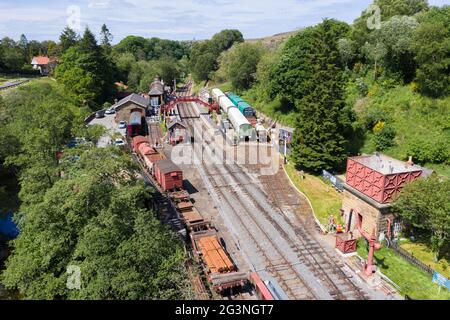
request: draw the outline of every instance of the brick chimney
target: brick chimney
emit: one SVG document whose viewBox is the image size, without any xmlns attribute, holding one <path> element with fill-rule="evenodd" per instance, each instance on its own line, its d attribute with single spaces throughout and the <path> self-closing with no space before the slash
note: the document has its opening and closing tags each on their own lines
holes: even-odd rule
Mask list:
<svg viewBox="0 0 450 320">
<path fill-rule="evenodd" d="M 411 156 L 409 156 L 409 160 L 407 162 L 408 167 L 411 166 L 415 165 L 414 164 L 413 159 L 412 161 L 413 157 Z"/>
</svg>

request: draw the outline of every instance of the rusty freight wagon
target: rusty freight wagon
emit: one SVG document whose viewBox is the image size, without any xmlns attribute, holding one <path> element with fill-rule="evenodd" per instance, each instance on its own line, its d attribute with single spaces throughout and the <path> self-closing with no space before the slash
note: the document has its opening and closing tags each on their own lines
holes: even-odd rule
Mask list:
<svg viewBox="0 0 450 320">
<path fill-rule="evenodd" d="M 157 161 L 163 160 L 165 158 L 153 148 L 152 148 L 147 144 L 141 144 L 138 151 L 145 165 L 145 166 L 149 172 L 153 174 L 154 170 L 154 163 Z"/>
<path fill-rule="evenodd" d="M 222 246 L 219 241 L 216 230 L 212 229 L 190 233 L 194 253 L 197 260 L 202 262 L 209 282 L 215 290 L 219 291 L 219 292 L 229 288 L 244 286 L 248 280 L 248 275 L 244 272 L 239 272 L 226 251 Z"/>
<path fill-rule="evenodd" d="M 132 144 L 133 152 L 135 152 L 137 153 L 139 145 L 145 143 L 149 144 L 149 139 L 143 136 L 135 136 L 132 140 Z"/>
<path fill-rule="evenodd" d="M 204 218 L 195 207 L 192 201 L 188 192 L 184 190 L 170 193 L 169 196 L 174 204 L 176 209 L 180 214 L 182 221 L 186 227 L 188 233 L 195 232 L 210 229 L 211 225 L 210 221 Z"/>
<path fill-rule="evenodd" d="M 183 173 L 181 169 L 177 166 L 170 160 L 159 160 L 154 163 L 154 175 L 156 180 L 163 190 L 164 191 L 170 191 L 180 189 L 182 189 L 183 185 Z"/>
</svg>

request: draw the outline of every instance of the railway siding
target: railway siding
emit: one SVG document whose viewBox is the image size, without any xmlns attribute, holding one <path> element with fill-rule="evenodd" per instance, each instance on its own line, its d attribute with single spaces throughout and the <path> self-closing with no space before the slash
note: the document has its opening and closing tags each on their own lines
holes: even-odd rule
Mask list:
<svg viewBox="0 0 450 320">
<path fill-rule="evenodd" d="M 260 188 L 257 182 L 252 178 L 238 165 L 210 165 L 206 163 L 197 166 L 206 185 L 214 201 L 227 225 L 233 232 L 254 270 L 271 275 L 286 292 L 291 299 L 367 299 L 366 295 L 350 278 L 342 269 L 343 264 L 334 257 L 333 253 L 326 252 L 314 238 L 299 224 L 292 221 L 295 216 L 285 213 L 278 202 L 269 201 L 267 195 Z"/>
</svg>

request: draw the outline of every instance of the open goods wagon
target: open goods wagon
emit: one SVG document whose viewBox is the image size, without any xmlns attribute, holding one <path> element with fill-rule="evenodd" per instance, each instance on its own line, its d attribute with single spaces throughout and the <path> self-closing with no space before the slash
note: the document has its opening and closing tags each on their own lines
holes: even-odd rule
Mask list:
<svg viewBox="0 0 450 320">
<path fill-rule="evenodd" d="M 197 261 L 202 261 L 207 274 L 208 280 L 214 289 L 220 291 L 230 288 L 246 285 L 245 284 L 248 280 L 247 274 L 244 272 L 238 272 L 236 267 L 228 255 L 226 251 L 221 245 L 217 236 L 217 232 L 213 229 L 191 233 L 192 245 Z"/>
</svg>

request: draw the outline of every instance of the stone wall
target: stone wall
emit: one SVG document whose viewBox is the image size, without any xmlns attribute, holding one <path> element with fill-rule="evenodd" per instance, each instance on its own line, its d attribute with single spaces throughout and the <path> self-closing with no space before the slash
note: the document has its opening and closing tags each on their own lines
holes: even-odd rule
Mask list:
<svg viewBox="0 0 450 320">
<path fill-rule="evenodd" d="M 386 217 L 392 217 L 392 215 L 387 213 L 385 209 L 380 209 L 374 206 L 353 194 L 347 190 L 344 190 L 343 195 L 343 201 L 342 210 L 343 208 L 346 221 L 347 223 L 351 208 L 355 210 L 352 216 L 351 231 L 355 231 L 358 220 L 358 212 L 362 217 L 362 229 L 371 234 L 372 234 L 374 227 L 375 229 L 375 234 L 378 236 L 380 232 L 387 232 L 387 224 Z"/>
<path fill-rule="evenodd" d="M 144 113 L 144 108 L 135 104 L 131 102 L 128 103 L 116 109 L 116 113 L 115 120 L 117 123 L 121 121 L 125 121 L 128 123 L 131 112 L 135 110 L 133 109 L 139 109 L 143 111 Z"/>
</svg>

